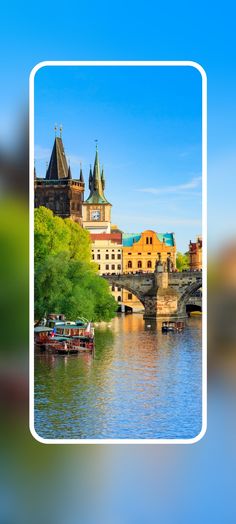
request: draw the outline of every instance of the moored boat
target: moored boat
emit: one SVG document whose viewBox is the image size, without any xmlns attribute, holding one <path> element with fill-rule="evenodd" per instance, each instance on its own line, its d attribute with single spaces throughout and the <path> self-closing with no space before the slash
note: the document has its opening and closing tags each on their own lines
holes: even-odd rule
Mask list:
<svg viewBox="0 0 236 524">
<path fill-rule="evenodd" d="M 74 321 L 66 320 L 63 315 L 48 315 L 48 327 L 42 327 L 43 329 L 48 331 L 49 333 L 45 341 L 45 349 L 50 352 L 61 354 L 68 354 L 84 352 L 93 352 L 95 345 L 94 329 L 91 323 L 86 319 L 82 317 Z"/>
<path fill-rule="evenodd" d="M 53 329 L 47 326 L 45 326 L 39 325 L 34 328 L 34 340 L 35 344 L 41 347 L 41 349 L 45 349 L 47 344 L 50 340 L 51 333 L 53 332 Z"/>
<path fill-rule="evenodd" d="M 162 332 L 181 332 L 184 328 L 184 322 L 182 321 L 163 321 L 162 324 Z"/>
</svg>

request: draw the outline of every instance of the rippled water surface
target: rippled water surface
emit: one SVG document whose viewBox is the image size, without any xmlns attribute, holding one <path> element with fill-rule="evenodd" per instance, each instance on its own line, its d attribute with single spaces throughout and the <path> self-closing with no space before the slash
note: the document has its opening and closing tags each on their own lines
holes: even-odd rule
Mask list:
<svg viewBox="0 0 236 524">
<path fill-rule="evenodd" d="M 110 324 L 96 329 L 96 349 L 94 354 L 64 356 L 36 354 L 35 361 L 35 428 L 40 437 L 48 438 L 192 438 L 201 431 L 201 318 L 188 319 L 186 329 L 180 334 L 162 334 L 159 327 L 144 321 L 141 315 L 134 314 L 115 318 Z"/>
</svg>

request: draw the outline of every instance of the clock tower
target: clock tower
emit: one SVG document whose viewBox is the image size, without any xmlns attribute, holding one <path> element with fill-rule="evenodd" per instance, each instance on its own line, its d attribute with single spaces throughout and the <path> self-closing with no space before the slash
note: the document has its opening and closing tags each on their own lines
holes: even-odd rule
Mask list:
<svg viewBox="0 0 236 524">
<path fill-rule="evenodd" d="M 92 233 L 110 233 L 111 229 L 111 204 L 106 199 L 104 194 L 105 182 L 104 169 L 100 174 L 100 167 L 98 155 L 98 149 L 96 144 L 96 151 L 93 172 L 90 166 L 89 181 L 89 188 L 90 192 L 89 196 L 82 206 L 83 227 Z"/>
</svg>

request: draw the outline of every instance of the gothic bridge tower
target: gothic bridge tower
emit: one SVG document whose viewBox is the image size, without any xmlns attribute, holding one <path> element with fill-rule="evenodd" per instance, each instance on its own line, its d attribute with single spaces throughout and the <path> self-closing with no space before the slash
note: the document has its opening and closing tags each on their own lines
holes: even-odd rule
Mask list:
<svg viewBox="0 0 236 524">
<path fill-rule="evenodd" d="M 53 147 L 49 164 L 47 169 L 45 178 L 37 178 L 35 173 L 35 207 L 44 206 L 52 210 L 54 214 L 63 218 L 70 218 L 79 223 L 82 224 L 82 205 L 84 198 L 84 182 L 82 168 L 80 168 L 80 175 L 78 179 L 73 179 L 72 176 L 70 166 L 68 166 L 61 134 L 62 128 L 60 128 L 60 137 L 56 136 Z"/>
</svg>

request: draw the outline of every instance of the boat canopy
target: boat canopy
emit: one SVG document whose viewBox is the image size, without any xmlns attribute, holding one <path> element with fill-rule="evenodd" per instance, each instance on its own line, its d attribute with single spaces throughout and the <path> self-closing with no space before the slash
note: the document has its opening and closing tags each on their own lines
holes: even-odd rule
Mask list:
<svg viewBox="0 0 236 524">
<path fill-rule="evenodd" d="M 49 327 L 45 326 L 38 326 L 34 328 L 34 332 L 37 333 L 49 332 L 53 331 L 53 329 Z"/>
</svg>

